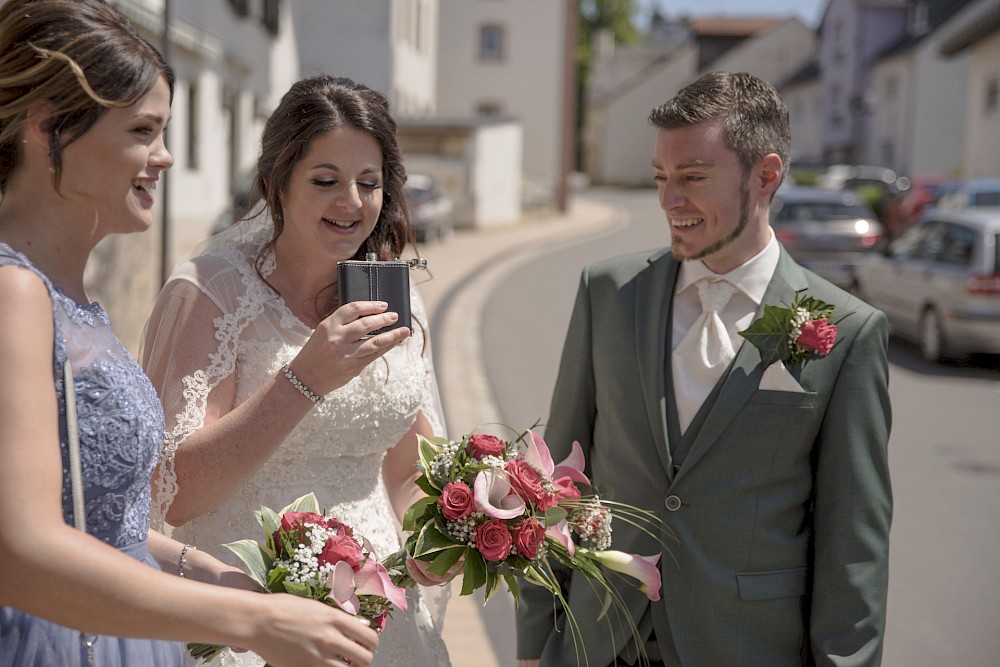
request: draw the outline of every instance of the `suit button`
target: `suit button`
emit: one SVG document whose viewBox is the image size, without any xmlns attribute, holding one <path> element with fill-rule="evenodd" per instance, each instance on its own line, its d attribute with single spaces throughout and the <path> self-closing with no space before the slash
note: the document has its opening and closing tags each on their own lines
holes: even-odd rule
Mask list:
<svg viewBox="0 0 1000 667">
<path fill-rule="evenodd" d="M 666 498 L 665 503 L 665 508 L 672 512 L 676 511 L 680 509 L 682 505 L 681 499 L 676 495 L 671 495 Z"/>
</svg>

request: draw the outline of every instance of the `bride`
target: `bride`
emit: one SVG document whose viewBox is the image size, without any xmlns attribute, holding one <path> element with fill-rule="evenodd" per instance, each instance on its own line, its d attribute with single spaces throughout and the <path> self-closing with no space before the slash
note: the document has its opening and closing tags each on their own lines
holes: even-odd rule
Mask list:
<svg viewBox="0 0 1000 667">
<path fill-rule="evenodd" d="M 277 509 L 313 490 L 324 507 L 368 539 L 381 558 L 400 548 L 397 520 L 420 492 L 416 486 L 417 436 L 445 434 L 422 301 L 411 287 L 414 326 L 370 335 L 398 319 L 382 302 L 336 303 L 336 262 L 376 254 L 380 260 L 397 259 L 411 235 L 403 200 L 405 173 L 387 100 L 379 93 L 353 81 L 323 75 L 294 83 L 265 125 L 255 186 L 264 199 L 257 215 L 212 238 L 176 268 L 158 298 L 144 335 L 142 362 L 164 402 L 168 432 L 154 500 L 178 540 L 205 547 L 258 536 L 259 528 L 251 514 L 262 505 Z M 383 634 L 373 666 L 448 665 L 447 653 L 420 589 L 411 589 L 407 614 L 396 611 Z M 263 665 L 253 653 L 224 653 L 220 665 Z M 411 565 L 411 572 L 422 585 L 441 583 Z M 212 554 L 235 565 L 234 556 L 218 545 Z"/>
</svg>

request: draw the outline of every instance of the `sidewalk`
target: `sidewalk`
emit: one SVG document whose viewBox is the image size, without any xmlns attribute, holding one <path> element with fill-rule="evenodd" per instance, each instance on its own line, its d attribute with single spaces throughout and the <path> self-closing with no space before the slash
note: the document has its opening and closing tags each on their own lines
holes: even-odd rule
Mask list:
<svg viewBox="0 0 1000 667">
<path fill-rule="evenodd" d="M 575 196 L 568 212 L 527 218 L 514 225 L 484 230 L 459 230 L 443 243 L 420 247 L 421 255 L 427 259 L 433 279 L 418 284 L 428 309 L 436 368 L 450 435 L 463 434 L 481 425 L 501 421 L 484 367 L 480 333 L 485 304 L 498 285 L 519 267 L 560 244 L 601 232 L 616 223 L 618 218 L 614 208 Z M 503 589 L 485 606 L 473 596 L 461 597 L 455 585 L 446 615 L 444 637 L 450 653 L 453 667 L 514 667 L 515 661 L 513 602 Z"/>
</svg>

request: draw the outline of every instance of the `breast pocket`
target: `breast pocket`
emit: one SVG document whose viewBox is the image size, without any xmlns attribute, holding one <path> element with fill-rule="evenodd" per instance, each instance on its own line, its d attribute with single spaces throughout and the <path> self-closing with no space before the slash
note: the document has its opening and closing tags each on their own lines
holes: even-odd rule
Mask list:
<svg viewBox="0 0 1000 667">
<path fill-rule="evenodd" d="M 743 601 L 766 600 L 801 596 L 807 593 L 808 568 L 803 567 L 784 570 L 763 572 L 745 573 L 736 573 L 740 597 Z"/>
<path fill-rule="evenodd" d="M 757 390 L 750 399 L 749 403 L 760 405 L 771 405 L 792 408 L 810 409 L 815 407 L 817 394 L 816 392 L 796 392 L 773 390 Z"/>
</svg>

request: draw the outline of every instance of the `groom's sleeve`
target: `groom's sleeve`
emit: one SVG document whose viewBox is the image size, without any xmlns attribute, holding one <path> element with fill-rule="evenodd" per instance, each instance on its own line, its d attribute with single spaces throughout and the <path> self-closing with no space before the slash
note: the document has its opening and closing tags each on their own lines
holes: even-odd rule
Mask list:
<svg viewBox="0 0 1000 667">
<path fill-rule="evenodd" d="M 892 506 L 887 447 L 891 421 L 888 390 L 887 323 L 882 312 L 874 311 L 866 318 L 853 338 L 829 401 L 816 446 L 813 582 L 809 634 L 815 664 L 851 667 L 877 667 L 881 661 L 887 599 L 889 534 Z"/>
<path fill-rule="evenodd" d="M 595 412 L 595 399 L 592 357 L 591 313 L 588 284 L 588 269 L 584 269 L 565 342 L 545 433 L 545 440 L 555 461 L 561 460 L 570 454 L 573 440 L 580 442 L 585 455 L 589 458 Z M 559 604 L 546 589 L 520 579 L 519 584 L 520 601 L 517 611 L 517 658 L 522 659 L 538 659 L 555 627 L 556 619 L 564 613 Z M 565 582 L 564 593 L 568 592 L 568 585 L 572 572 L 554 560 L 549 561 L 559 578 Z"/>
</svg>

